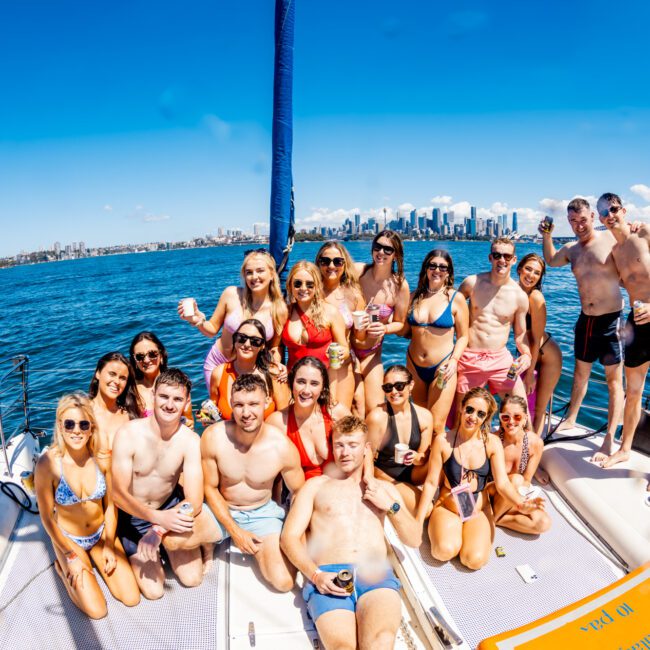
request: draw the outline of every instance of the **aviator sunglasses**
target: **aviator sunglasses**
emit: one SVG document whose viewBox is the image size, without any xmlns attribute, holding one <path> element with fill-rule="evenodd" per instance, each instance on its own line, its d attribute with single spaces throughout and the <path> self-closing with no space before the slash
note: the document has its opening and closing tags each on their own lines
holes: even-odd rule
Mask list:
<svg viewBox="0 0 650 650">
<path fill-rule="evenodd" d="M 476 416 L 481 420 L 486 418 L 487 414 L 485 411 L 475 409 L 475 407 L 471 406 L 465 406 L 464 410 L 465 414 L 470 415 L 474 414 L 476 411 Z"/>
<path fill-rule="evenodd" d="M 238 333 L 233 334 L 233 340 L 235 343 L 244 344 L 248 341 L 253 347 L 258 348 L 264 346 L 264 339 L 258 336 L 252 336 L 237 332 Z"/>
<path fill-rule="evenodd" d="M 79 429 L 83 432 L 89 431 L 91 427 L 90 421 L 86 420 L 82 420 L 78 422 L 72 419 L 65 419 L 63 422 L 63 427 L 66 432 L 71 432 L 75 430 L 77 424 L 79 425 Z"/>
<path fill-rule="evenodd" d="M 608 208 L 599 211 L 599 215 L 604 218 L 606 218 L 609 214 L 610 213 L 614 215 L 616 215 L 619 211 L 623 209 L 622 206 L 614 205 L 613 205 Z"/>
<path fill-rule="evenodd" d="M 321 256 L 318 261 L 319 265 L 324 267 L 328 267 L 333 264 L 335 268 L 340 268 L 344 266 L 345 262 L 344 257 L 336 257 L 332 258 L 325 256 Z"/>
<path fill-rule="evenodd" d="M 136 361 L 141 362 L 145 361 L 146 358 L 152 361 L 156 360 L 159 356 L 159 351 L 155 350 L 151 350 L 145 353 L 138 353 L 134 355 Z"/>
<path fill-rule="evenodd" d="M 429 263 L 427 268 L 430 270 L 434 271 L 439 270 L 442 272 L 447 272 L 449 268 L 447 264 L 431 263 Z"/>
<path fill-rule="evenodd" d="M 380 243 L 375 243 L 372 247 L 373 252 L 382 252 L 382 251 L 387 255 L 393 255 L 395 252 L 395 248 L 391 246 L 379 244 Z"/>
<path fill-rule="evenodd" d="M 524 417 L 522 414 L 516 414 L 512 415 L 503 413 L 499 415 L 500 420 L 504 422 L 511 422 L 511 418 L 515 423 L 518 423 L 522 421 Z"/>
<path fill-rule="evenodd" d="M 492 250 L 491 255 L 494 260 L 500 260 L 502 257 L 506 262 L 510 262 L 514 256 L 514 254 L 508 253 L 502 253 L 493 251 Z"/>
<path fill-rule="evenodd" d="M 315 285 L 314 281 L 310 281 L 294 280 L 293 283 L 293 288 L 295 289 L 299 289 L 304 285 L 305 285 L 307 289 L 314 289 Z"/>
<path fill-rule="evenodd" d="M 392 383 L 385 383 L 382 385 L 382 389 L 385 393 L 390 394 L 395 388 L 399 392 L 401 392 L 409 385 L 410 381 L 399 381 Z"/>
</svg>

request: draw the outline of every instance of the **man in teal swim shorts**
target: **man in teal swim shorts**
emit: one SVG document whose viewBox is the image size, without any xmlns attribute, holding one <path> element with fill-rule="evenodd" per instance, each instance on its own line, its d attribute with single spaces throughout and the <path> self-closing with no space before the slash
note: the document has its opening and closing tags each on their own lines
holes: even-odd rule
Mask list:
<svg viewBox="0 0 650 650">
<path fill-rule="evenodd" d="M 388 515 L 401 540 L 409 546 L 420 546 L 422 530 L 405 506 L 397 489 L 391 483 L 374 478 L 366 424 L 355 416 L 346 416 L 335 423 L 332 434 L 334 463 L 326 466 L 324 475 L 310 479 L 297 495 L 287 517 L 281 538 L 281 545 L 287 557 L 307 578 L 303 592 L 307 607 L 325 647 L 393 648 L 401 616 L 399 591 L 400 585 L 388 563 L 383 531 L 384 518 Z M 343 569 L 350 571 L 353 580 L 351 594 L 337 583 L 337 573 Z"/>
<path fill-rule="evenodd" d="M 271 497 L 274 481 L 280 474 L 291 493 L 297 491 L 305 481 L 297 449 L 283 431 L 264 423 L 264 411 L 267 405 L 268 395 L 266 383 L 259 375 L 243 374 L 236 379 L 231 390 L 232 420 L 219 422 L 206 429 L 201 438 L 201 452 L 204 477 L 205 498 L 221 529 L 221 540 L 231 537 L 234 544 L 244 553 L 253 555 L 265 580 L 278 591 L 289 591 L 293 586 L 295 573 L 282 554 L 279 543 L 285 512 Z"/>
</svg>

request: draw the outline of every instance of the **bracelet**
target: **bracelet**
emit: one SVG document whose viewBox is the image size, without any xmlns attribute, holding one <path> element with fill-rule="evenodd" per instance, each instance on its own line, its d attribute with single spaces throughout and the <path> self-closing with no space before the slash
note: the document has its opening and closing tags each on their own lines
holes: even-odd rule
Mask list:
<svg viewBox="0 0 650 650">
<path fill-rule="evenodd" d="M 195 327 L 199 328 L 205 323 L 207 319 L 204 316 L 204 318 L 195 324 Z"/>
<path fill-rule="evenodd" d="M 73 551 L 65 554 L 67 564 L 68 563 L 69 564 L 78 559 L 78 555 Z"/>
<path fill-rule="evenodd" d="M 313 583 L 315 583 L 315 580 L 316 576 L 324 572 L 319 568 L 316 568 L 314 572 L 312 574 L 310 580 Z"/>
<path fill-rule="evenodd" d="M 153 531 L 161 540 L 168 531 L 162 527 L 158 525 L 153 525 L 152 528 Z"/>
</svg>

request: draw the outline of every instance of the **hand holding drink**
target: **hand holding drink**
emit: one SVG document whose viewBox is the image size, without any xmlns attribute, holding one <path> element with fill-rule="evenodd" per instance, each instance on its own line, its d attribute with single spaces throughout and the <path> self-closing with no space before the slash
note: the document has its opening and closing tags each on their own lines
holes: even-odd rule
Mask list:
<svg viewBox="0 0 650 650">
<path fill-rule="evenodd" d="M 644 324 L 650 322 L 650 315 L 648 311 L 648 305 L 644 303 L 640 300 L 635 300 L 633 304 L 633 316 L 635 324 Z"/>
<path fill-rule="evenodd" d="M 552 233 L 554 226 L 553 221 L 553 217 L 546 215 L 539 225 L 538 230 L 543 235 Z"/>
</svg>

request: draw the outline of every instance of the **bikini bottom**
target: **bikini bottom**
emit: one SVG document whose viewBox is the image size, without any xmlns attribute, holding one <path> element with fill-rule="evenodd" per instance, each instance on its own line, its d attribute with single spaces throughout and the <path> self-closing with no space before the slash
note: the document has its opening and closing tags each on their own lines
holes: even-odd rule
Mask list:
<svg viewBox="0 0 650 650">
<path fill-rule="evenodd" d="M 83 549 L 87 551 L 97 544 L 100 539 L 104 529 L 104 523 L 102 523 L 98 530 L 90 536 L 76 536 L 69 533 L 59 526 L 60 530 L 65 536 Z"/>
<path fill-rule="evenodd" d="M 409 349 L 407 355 L 416 371 L 417 374 L 421 381 L 427 384 L 431 384 L 434 380 L 439 367 L 450 357 L 453 351 L 449 353 L 440 361 L 438 363 L 428 367 L 423 366 L 419 366 L 414 362 Z"/>
</svg>

